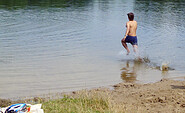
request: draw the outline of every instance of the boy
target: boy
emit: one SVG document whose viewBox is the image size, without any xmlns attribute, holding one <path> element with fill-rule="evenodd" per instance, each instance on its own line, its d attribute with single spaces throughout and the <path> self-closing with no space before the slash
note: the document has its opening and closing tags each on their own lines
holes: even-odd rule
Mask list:
<svg viewBox="0 0 185 113">
<path fill-rule="evenodd" d="M 130 49 L 129 51 L 128 47 L 126 43 L 131 43 L 133 47 L 134 52 L 136 53 L 137 51 L 138 46 L 136 45 L 138 45 L 137 42 L 136 29 L 137 31 L 137 23 L 138 22 L 134 21 L 134 15 L 135 14 L 131 13 L 126 14 L 128 15 L 128 18 L 129 20 L 126 24 L 127 29 L 124 37 L 121 41 L 121 42 L 123 46 L 127 51 L 127 56 L 130 52 Z"/>
</svg>

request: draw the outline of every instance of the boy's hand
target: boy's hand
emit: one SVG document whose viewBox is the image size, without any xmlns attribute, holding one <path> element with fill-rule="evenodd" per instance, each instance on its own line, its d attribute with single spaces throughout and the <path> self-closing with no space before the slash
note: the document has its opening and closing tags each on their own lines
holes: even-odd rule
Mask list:
<svg viewBox="0 0 185 113">
<path fill-rule="evenodd" d="M 123 41 L 125 41 L 126 37 L 127 36 L 124 36 Z"/>
</svg>

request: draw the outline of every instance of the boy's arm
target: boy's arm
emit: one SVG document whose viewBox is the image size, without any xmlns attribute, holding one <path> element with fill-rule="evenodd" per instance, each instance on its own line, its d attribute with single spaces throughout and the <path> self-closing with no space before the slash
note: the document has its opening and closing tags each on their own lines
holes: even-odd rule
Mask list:
<svg viewBox="0 0 185 113">
<path fill-rule="evenodd" d="M 125 35 L 123 39 L 124 40 L 125 40 L 129 32 L 130 28 L 128 21 L 126 25 L 127 29 Z"/>
</svg>

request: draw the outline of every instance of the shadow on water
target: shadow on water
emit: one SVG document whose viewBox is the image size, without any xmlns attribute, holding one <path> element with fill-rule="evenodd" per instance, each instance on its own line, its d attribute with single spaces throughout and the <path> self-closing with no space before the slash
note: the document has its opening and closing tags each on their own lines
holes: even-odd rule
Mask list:
<svg viewBox="0 0 185 113">
<path fill-rule="evenodd" d="M 74 7 L 75 9 L 75 7 L 79 8 L 77 7 L 82 7 L 87 6 L 90 2 L 91 4 L 92 0 L 43 0 L 45 1 L 41 0 L 0 0 L 0 8 L 3 9 L 13 10 L 16 9 L 23 9 L 28 7 L 37 6 L 43 8 L 47 8 L 52 7 L 59 8 Z"/>
</svg>

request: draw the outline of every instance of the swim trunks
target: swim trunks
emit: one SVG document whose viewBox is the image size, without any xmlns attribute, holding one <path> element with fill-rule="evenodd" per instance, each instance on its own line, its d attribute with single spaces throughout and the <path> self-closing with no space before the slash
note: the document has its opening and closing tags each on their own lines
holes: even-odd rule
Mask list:
<svg viewBox="0 0 185 113">
<path fill-rule="evenodd" d="M 125 40 L 125 42 L 130 43 L 133 45 L 138 45 L 137 42 L 137 36 L 127 36 Z"/>
</svg>

